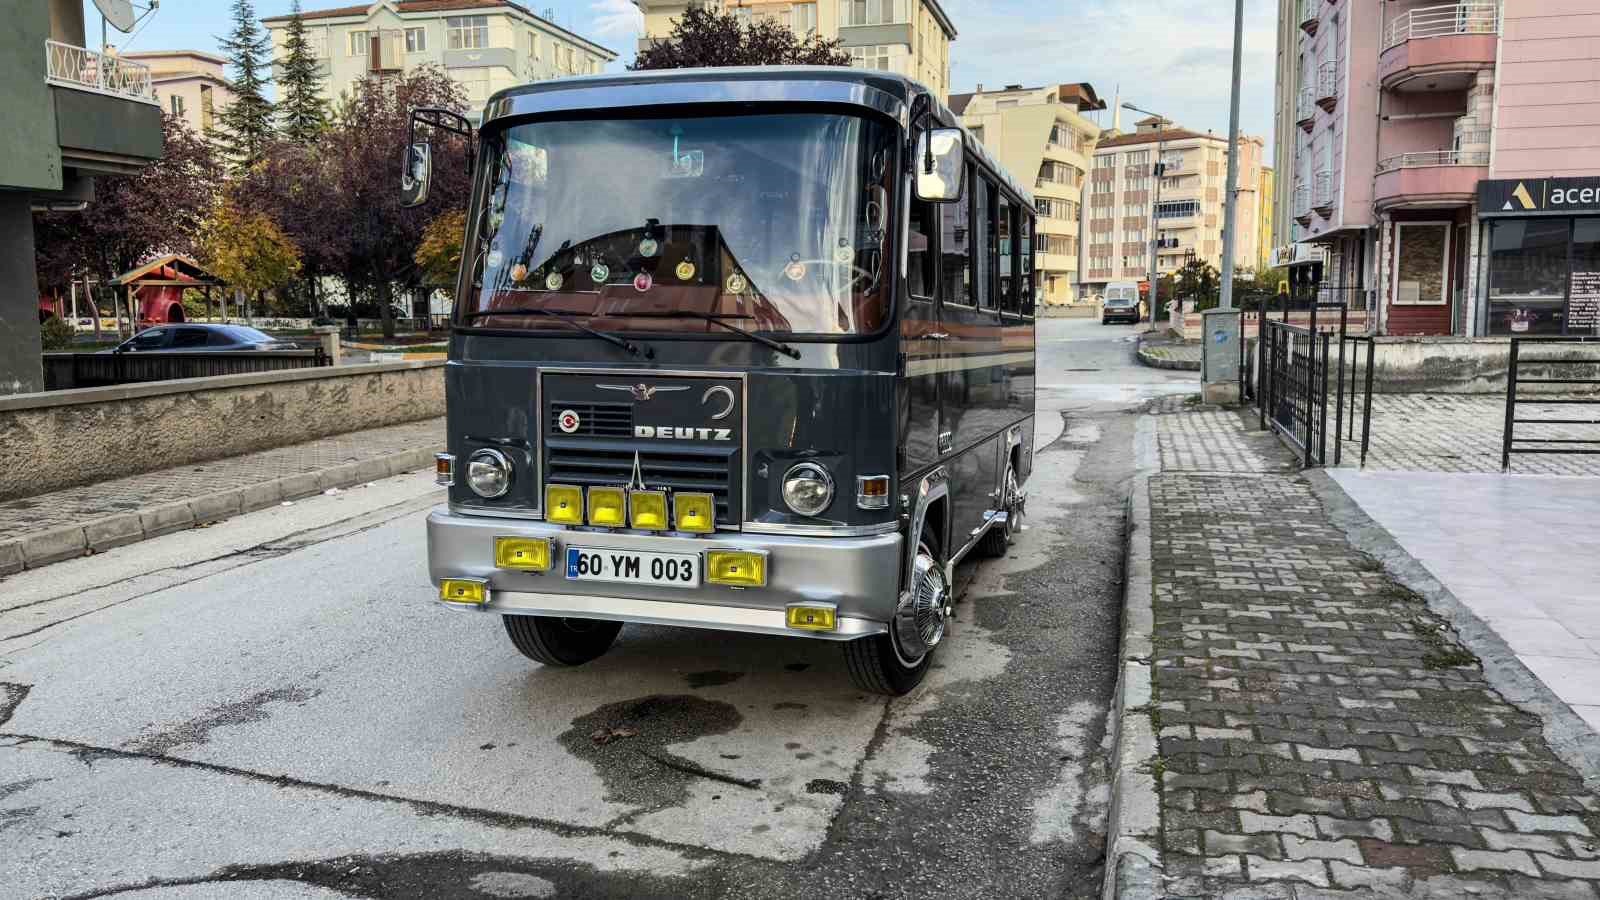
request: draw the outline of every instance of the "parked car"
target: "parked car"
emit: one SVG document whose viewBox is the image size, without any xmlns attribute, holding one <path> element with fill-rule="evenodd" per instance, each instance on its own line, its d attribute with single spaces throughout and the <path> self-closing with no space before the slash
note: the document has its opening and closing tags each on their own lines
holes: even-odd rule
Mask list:
<svg viewBox="0 0 1600 900">
<path fill-rule="evenodd" d="M 278 340 L 254 328 L 239 325 L 185 324 L 147 328 L 111 350 L 102 352 L 123 353 L 222 351 L 264 351 L 297 349 L 295 342 Z"/>
<path fill-rule="evenodd" d="M 1138 285 L 1132 282 L 1114 282 L 1107 286 L 1102 303 L 1102 324 L 1108 324 L 1114 320 L 1125 321 L 1136 324 L 1142 319 Z"/>
</svg>

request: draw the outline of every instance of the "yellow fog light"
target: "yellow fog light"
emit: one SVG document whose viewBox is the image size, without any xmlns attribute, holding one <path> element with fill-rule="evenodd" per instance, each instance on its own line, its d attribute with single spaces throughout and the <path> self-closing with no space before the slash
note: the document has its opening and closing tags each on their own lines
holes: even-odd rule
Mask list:
<svg viewBox="0 0 1600 900">
<path fill-rule="evenodd" d="M 833 631 L 837 629 L 836 607 L 829 605 L 808 605 L 799 604 L 787 606 L 786 626 L 793 629 L 817 631 Z"/>
<path fill-rule="evenodd" d="M 542 538 L 497 537 L 494 542 L 495 556 L 495 564 L 497 568 L 541 572 L 549 570 L 551 563 L 551 540 Z"/>
<path fill-rule="evenodd" d="M 487 602 L 488 590 L 486 581 L 470 579 L 443 579 L 440 584 L 440 600 L 450 603 L 472 605 L 481 605 Z"/>
<path fill-rule="evenodd" d="M 551 484 L 546 487 L 545 497 L 547 521 L 557 524 L 570 525 L 583 525 L 583 493 L 581 487 L 565 485 Z"/>
<path fill-rule="evenodd" d="M 765 553 L 745 551 L 715 550 L 706 553 L 706 580 L 711 583 L 740 587 L 760 587 L 766 584 Z"/>
<path fill-rule="evenodd" d="M 714 529 L 715 500 L 713 495 L 708 493 L 680 493 L 674 493 L 673 499 L 675 518 L 675 527 L 677 531 L 700 533 L 711 533 Z"/>
<path fill-rule="evenodd" d="M 625 527 L 627 521 L 626 510 L 626 493 L 622 488 L 602 487 L 590 487 L 588 491 L 588 523 L 593 526 L 617 528 Z"/>
<path fill-rule="evenodd" d="M 630 517 L 632 527 L 636 529 L 657 531 L 667 529 L 668 523 L 666 495 L 662 492 L 654 491 L 634 491 L 629 494 Z"/>
</svg>

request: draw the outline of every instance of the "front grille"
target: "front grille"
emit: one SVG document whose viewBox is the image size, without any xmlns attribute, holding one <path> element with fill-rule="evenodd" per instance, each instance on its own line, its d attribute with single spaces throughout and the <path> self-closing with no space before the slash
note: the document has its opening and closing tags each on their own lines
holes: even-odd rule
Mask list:
<svg viewBox="0 0 1600 900">
<path fill-rule="evenodd" d="M 545 483 L 581 485 L 627 485 L 632 481 L 636 453 L 642 482 L 647 488 L 711 493 L 716 499 L 716 520 L 719 525 L 737 525 L 742 517 L 742 510 L 734 511 L 732 504 L 738 475 L 739 449 L 734 446 L 700 446 L 645 449 L 636 444 L 625 445 L 614 442 L 574 441 L 563 436 L 546 439 Z"/>
<path fill-rule="evenodd" d="M 553 400 L 548 404 L 547 417 L 547 433 L 554 435 L 566 434 L 560 428 L 559 419 L 563 412 L 570 410 L 578 415 L 579 425 L 573 435 L 597 437 L 631 437 L 633 433 L 633 405 L 626 403 L 608 403 Z"/>
</svg>

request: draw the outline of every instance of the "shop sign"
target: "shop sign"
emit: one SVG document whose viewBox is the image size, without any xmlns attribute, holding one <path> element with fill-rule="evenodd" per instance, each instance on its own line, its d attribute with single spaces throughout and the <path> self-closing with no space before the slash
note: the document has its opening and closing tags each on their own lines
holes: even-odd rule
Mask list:
<svg viewBox="0 0 1600 900">
<path fill-rule="evenodd" d="M 1586 177 L 1582 178 L 1557 178 L 1486 180 L 1479 182 L 1478 197 L 1479 215 L 1484 218 L 1519 216 L 1565 215 L 1600 212 L 1600 178 Z"/>
</svg>

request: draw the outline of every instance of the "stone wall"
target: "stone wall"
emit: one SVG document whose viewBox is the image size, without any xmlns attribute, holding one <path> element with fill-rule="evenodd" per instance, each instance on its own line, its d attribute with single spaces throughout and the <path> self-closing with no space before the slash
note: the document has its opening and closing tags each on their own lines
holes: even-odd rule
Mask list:
<svg viewBox="0 0 1600 900">
<path fill-rule="evenodd" d="M 0 500 L 16 499 L 71 486 L 276 447 L 357 430 L 441 416 L 445 405 L 442 361 L 384 363 L 190 379 L 0 397 L 0 449 L 7 464 L 0 468 Z"/>
</svg>

